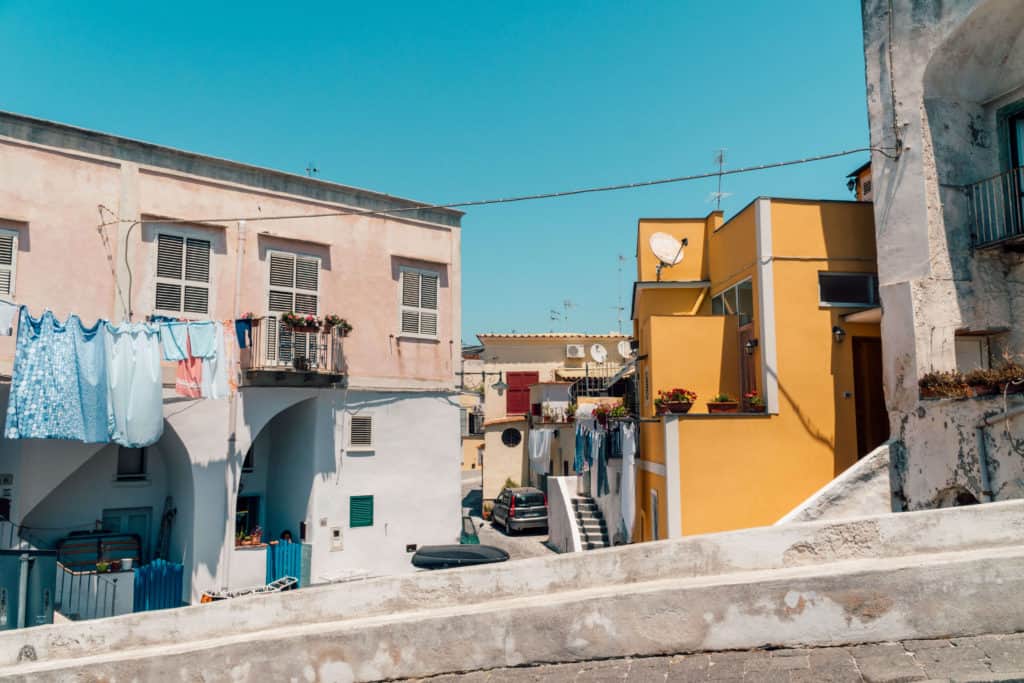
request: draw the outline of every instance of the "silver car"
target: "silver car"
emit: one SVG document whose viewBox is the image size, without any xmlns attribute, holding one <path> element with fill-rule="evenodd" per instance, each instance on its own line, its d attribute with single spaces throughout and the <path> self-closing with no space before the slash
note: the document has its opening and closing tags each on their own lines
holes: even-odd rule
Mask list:
<svg viewBox="0 0 1024 683">
<path fill-rule="evenodd" d="M 527 487 L 503 489 L 495 500 L 494 506 L 492 510 L 492 519 L 495 524 L 499 524 L 510 534 L 524 529 L 547 528 L 548 524 L 548 509 L 546 495 L 537 488 Z"/>
</svg>

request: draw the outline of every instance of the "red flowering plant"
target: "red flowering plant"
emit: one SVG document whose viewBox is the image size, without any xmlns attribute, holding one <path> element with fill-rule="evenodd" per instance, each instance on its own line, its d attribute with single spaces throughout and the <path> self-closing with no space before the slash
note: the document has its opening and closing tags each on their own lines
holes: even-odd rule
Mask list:
<svg viewBox="0 0 1024 683">
<path fill-rule="evenodd" d="M 683 388 L 673 388 L 668 390 L 659 390 L 658 397 L 664 403 L 692 403 L 696 402 L 697 396 L 696 392 Z"/>
<path fill-rule="evenodd" d="M 761 408 L 765 406 L 764 400 L 757 391 L 751 391 L 745 393 L 743 396 L 745 404 L 750 407 L 757 408 Z"/>
<path fill-rule="evenodd" d="M 310 314 L 298 314 L 293 312 L 289 312 L 282 315 L 281 320 L 287 326 L 293 328 L 320 328 L 321 322 L 317 316 Z"/>
<path fill-rule="evenodd" d="M 337 329 L 342 336 L 347 336 L 348 333 L 352 331 L 353 327 L 347 320 L 336 314 L 329 314 L 324 317 L 323 323 L 326 330 Z"/>
<path fill-rule="evenodd" d="M 248 311 L 241 315 L 240 320 L 252 320 L 257 317 L 254 312 Z"/>
</svg>

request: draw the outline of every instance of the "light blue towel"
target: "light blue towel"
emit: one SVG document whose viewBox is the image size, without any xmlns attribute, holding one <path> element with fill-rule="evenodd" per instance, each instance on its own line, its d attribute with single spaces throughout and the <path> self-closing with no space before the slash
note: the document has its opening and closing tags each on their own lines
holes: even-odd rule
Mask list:
<svg viewBox="0 0 1024 683">
<path fill-rule="evenodd" d="M 188 323 L 184 322 L 170 322 L 160 324 L 160 338 L 163 349 L 163 356 L 165 361 L 183 361 L 188 359 L 187 345 Z"/>
<path fill-rule="evenodd" d="M 112 441 L 127 447 L 144 447 L 156 442 L 162 435 L 164 423 L 162 408 L 162 382 L 160 362 L 161 346 L 156 329 L 151 325 L 123 323 L 119 326 L 107 325 L 105 330 L 107 339 L 106 348 L 109 385 L 109 410 L 108 421 Z"/>
<path fill-rule="evenodd" d="M 188 323 L 188 333 L 191 346 L 191 355 L 196 358 L 211 359 L 216 357 L 216 328 L 212 322 L 201 322 L 199 323 Z"/>
</svg>

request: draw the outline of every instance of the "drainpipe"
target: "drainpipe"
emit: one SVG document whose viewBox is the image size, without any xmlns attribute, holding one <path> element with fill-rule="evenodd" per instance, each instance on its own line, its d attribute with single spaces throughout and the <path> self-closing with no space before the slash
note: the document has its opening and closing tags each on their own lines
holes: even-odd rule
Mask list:
<svg viewBox="0 0 1024 683">
<path fill-rule="evenodd" d="M 975 428 L 979 467 L 983 495 L 989 503 L 995 500 L 991 485 L 986 441 L 985 436 L 985 429 L 1000 420 L 1006 420 L 1024 413 L 1024 403 L 1007 410 L 988 417 L 981 418 Z"/>
<path fill-rule="evenodd" d="M 30 568 L 34 558 L 27 553 L 20 556 L 19 585 L 18 601 L 17 628 L 25 628 L 27 619 L 28 581 Z"/>
<path fill-rule="evenodd" d="M 246 221 L 240 220 L 238 224 L 236 250 L 236 271 L 234 289 L 232 320 L 236 320 L 240 317 L 241 288 L 243 280 L 243 271 L 246 240 Z M 236 450 L 237 411 L 239 387 L 236 391 L 229 394 L 228 457 L 228 463 L 231 463 Z M 229 466 L 228 473 L 230 481 L 228 508 L 229 513 L 233 513 L 238 492 L 238 487 L 240 480 L 240 473 L 236 475 L 235 470 Z M 224 554 L 225 562 L 224 587 L 230 582 L 231 563 L 233 552 L 233 544 L 229 542 L 226 546 Z M 233 514 L 229 514 L 227 523 L 232 524 Z M 250 353 L 254 354 L 256 350 L 251 348 Z M 232 529 L 231 538 L 235 534 Z"/>
</svg>

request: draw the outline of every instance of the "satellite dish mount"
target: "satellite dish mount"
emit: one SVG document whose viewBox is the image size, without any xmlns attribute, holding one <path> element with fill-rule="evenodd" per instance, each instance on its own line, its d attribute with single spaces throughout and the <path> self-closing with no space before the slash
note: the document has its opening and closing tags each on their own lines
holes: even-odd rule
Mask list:
<svg viewBox="0 0 1024 683">
<path fill-rule="evenodd" d="M 685 237 L 678 239 L 666 233 L 658 232 L 651 235 L 649 242 L 649 246 L 652 252 L 659 261 L 656 267 L 656 279 L 660 282 L 662 269 L 666 266 L 670 267 L 682 262 L 684 254 L 683 250 L 688 244 L 688 238 Z"/>
</svg>

